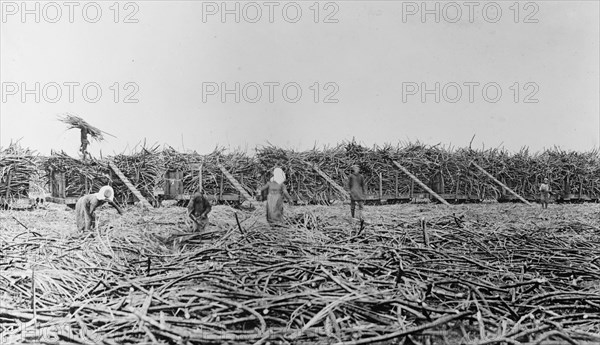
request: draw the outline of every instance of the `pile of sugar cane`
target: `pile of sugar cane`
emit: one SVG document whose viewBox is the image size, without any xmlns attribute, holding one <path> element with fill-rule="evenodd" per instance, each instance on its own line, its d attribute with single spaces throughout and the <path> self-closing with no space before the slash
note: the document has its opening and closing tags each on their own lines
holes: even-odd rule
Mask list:
<svg viewBox="0 0 600 345">
<path fill-rule="evenodd" d="M 235 151 L 231 152 L 218 148 L 206 155 L 195 153 L 181 153 L 169 147 L 161 151 L 157 147 L 143 148 L 138 152 L 110 157 L 146 198 L 152 200 L 154 190 L 168 182 L 165 173 L 171 171 L 180 171 L 183 175 L 182 181 L 184 194 L 191 194 L 199 190 L 199 166 L 202 166 L 202 182 L 204 191 L 210 195 L 239 194 L 238 190 L 230 183 L 219 167 L 224 166 L 251 196 L 268 180 L 274 167 L 281 167 L 287 175 L 287 187 L 291 195 L 297 199 L 326 204 L 332 199 L 339 198 L 339 192 L 327 182 L 312 168 L 313 164 L 340 185 L 344 185 L 352 165 L 358 165 L 366 180 L 367 193 L 375 195 L 381 193 L 391 199 L 407 193 L 413 188 L 414 193 L 424 193 L 422 189 L 395 166 L 394 162 L 398 162 L 423 182 L 440 193 L 471 196 L 481 199 L 498 199 L 507 192 L 470 163 L 475 163 L 519 194 L 530 199 L 537 198 L 539 185 L 545 177 L 549 177 L 552 190 L 558 195 L 568 193 L 585 195 L 597 199 L 600 195 L 600 152 L 594 150 L 587 152 L 564 151 L 556 148 L 532 154 L 525 148 L 515 153 L 497 149 L 480 150 L 423 145 L 417 142 L 394 146 L 388 145 L 367 148 L 353 141 L 332 147 L 302 151 L 294 151 L 271 146 L 257 148 L 254 156 L 245 152 Z M 49 180 L 52 171 L 61 171 L 67 174 L 67 196 L 80 196 L 107 183 L 114 183 L 117 199 L 121 201 L 132 201 L 131 193 L 114 175 L 104 160 L 82 162 L 63 153 L 50 156 L 41 167 L 47 172 Z"/>
<path fill-rule="evenodd" d="M 243 152 L 237 151 L 227 152 L 222 148 L 217 148 L 212 152 L 206 155 L 201 155 L 197 153 L 181 153 L 169 147 L 162 152 L 165 167 L 167 171 L 179 171 L 183 173 L 183 181 L 184 193 L 188 194 L 192 194 L 199 190 L 199 167 L 202 166 L 202 178 L 203 190 L 210 195 L 217 196 L 221 194 L 240 194 L 223 174 L 218 165 L 222 165 L 242 186 L 250 195 L 254 195 L 257 188 L 266 182 L 266 178 L 263 177 L 255 160 L 250 156 Z"/>
<path fill-rule="evenodd" d="M 139 151 L 128 155 L 122 154 L 117 155 L 111 158 L 114 163 L 144 197 L 149 201 L 155 201 L 154 192 L 156 187 L 162 183 L 165 169 L 161 156 L 161 152 L 158 146 L 148 148 L 142 147 Z M 121 200 L 138 201 L 123 182 L 112 173 L 112 181 L 116 196 Z"/>
<path fill-rule="evenodd" d="M 286 207 L 287 225 L 271 229 L 264 222 L 264 209 L 247 214 L 224 206 L 215 206 L 205 233 L 197 235 L 184 233 L 185 208 L 167 207 L 148 212 L 129 207 L 122 218 L 108 207 L 99 213 L 99 229 L 87 234 L 74 233 L 73 212 L 54 205 L 25 214 L 14 212 L 0 215 L 0 338 L 6 343 L 34 342 L 127 344 L 140 343 L 171 344 L 267 344 L 329 343 L 336 344 L 399 343 L 460 344 L 597 344 L 600 340 L 600 221 L 597 207 L 590 205 L 555 206 L 544 212 L 524 205 L 484 204 L 448 208 L 432 205 L 366 207 L 367 224 L 364 230 L 347 219 L 348 207 Z"/>
<path fill-rule="evenodd" d="M 45 172 L 49 190 L 51 181 L 58 178 L 58 174 L 64 174 L 65 180 L 65 197 L 77 197 L 98 191 L 101 186 L 108 184 L 111 180 L 109 167 L 98 160 L 82 160 L 71 157 L 64 152 L 52 152 L 51 156 L 43 158 L 39 168 Z M 118 200 L 121 197 L 122 193 L 120 190 L 116 191 Z"/>
<path fill-rule="evenodd" d="M 8 148 L 0 150 L 0 199 L 9 201 L 14 199 L 23 198 L 28 198 L 30 190 L 30 182 L 38 177 L 37 162 L 38 164 L 38 155 L 33 151 L 27 148 L 23 148 L 17 143 L 11 143 Z"/>
<path fill-rule="evenodd" d="M 77 197 L 96 192 L 103 186 L 108 184 L 112 186 L 115 191 L 115 199 L 122 204 L 129 201 L 137 201 L 127 187 L 116 175 L 108 165 L 108 160 L 91 159 L 82 160 L 71 157 L 63 152 L 54 152 L 51 156 L 42 158 L 39 169 L 44 171 L 49 188 L 50 181 L 60 173 L 65 174 L 65 197 Z M 138 151 L 127 155 L 121 154 L 109 158 L 140 192 L 150 201 L 154 201 L 154 191 L 156 187 L 162 184 L 164 172 L 163 161 L 157 147 L 148 148 L 143 147 Z"/>
<path fill-rule="evenodd" d="M 413 182 L 393 164 L 395 160 L 431 188 L 441 180 L 444 184 L 436 186 L 439 193 L 476 196 L 480 199 L 498 199 L 505 191 L 470 163 L 474 162 L 518 193 L 528 198 L 537 198 L 539 185 L 546 176 L 550 179 L 552 189 L 557 192 L 564 193 L 566 179 L 571 193 L 577 193 L 582 189 L 582 194 L 597 198 L 600 194 L 600 152 L 596 150 L 585 152 L 564 151 L 557 148 L 537 153 L 530 153 L 526 147 L 515 153 L 497 149 L 446 148 L 438 145 L 428 146 L 417 142 L 394 146 L 388 145 L 367 148 L 354 142 L 349 142 L 330 148 L 316 149 L 300 152 L 270 146 L 257 149 L 257 159 L 262 171 L 267 171 L 274 166 L 282 166 L 288 175 L 288 189 L 295 193 L 313 198 L 325 199 L 330 194 L 336 194 L 334 190 L 305 163 L 315 164 L 324 172 L 341 185 L 346 180 L 352 165 L 358 165 L 366 180 L 368 194 L 378 194 L 381 186 L 382 194 L 392 196 L 408 193 Z M 415 192 L 422 192 L 421 188 L 415 185 Z"/>
</svg>

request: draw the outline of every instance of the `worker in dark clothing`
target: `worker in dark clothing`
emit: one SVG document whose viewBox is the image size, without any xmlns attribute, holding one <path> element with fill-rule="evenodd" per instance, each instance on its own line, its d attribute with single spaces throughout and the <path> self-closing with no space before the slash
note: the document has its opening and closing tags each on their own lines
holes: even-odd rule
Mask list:
<svg viewBox="0 0 600 345">
<path fill-rule="evenodd" d="M 87 147 L 89 144 L 90 143 L 87 137 L 88 135 L 88 129 L 84 127 L 82 127 L 81 130 L 81 142 L 80 151 L 82 154 L 84 160 L 89 154 L 87 151 Z"/>
<path fill-rule="evenodd" d="M 349 177 L 347 183 L 347 187 L 350 192 L 351 204 L 351 216 L 355 219 L 355 212 L 356 204 L 358 204 L 358 213 L 357 215 L 359 220 L 363 221 L 362 211 L 363 211 L 365 196 L 366 193 L 365 188 L 364 177 L 360 173 L 360 168 L 355 164 L 352 168 L 352 173 Z"/>
<path fill-rule="evenodd" d="M 192 231 L 202 231 L 206 226 L 208 222 L 208 215 L 211 210 L 211 206 L 210 202 L 206 199 L 202 193 L 196 193 L 190 200 L 188 204 L 187 209 L 188 216 L 192 222 Z"/>
</svg>

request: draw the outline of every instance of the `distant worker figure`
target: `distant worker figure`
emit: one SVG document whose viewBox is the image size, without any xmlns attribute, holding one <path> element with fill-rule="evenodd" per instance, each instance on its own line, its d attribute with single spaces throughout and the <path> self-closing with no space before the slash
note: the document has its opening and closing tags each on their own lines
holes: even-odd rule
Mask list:
<svg viewBox="0 0 600 345">
<path fill-rule="evenodd" d="M 540 201 L 543 209 L 547 209 L 548 207 L 549 197 L 551 190 L 551 189 L 548 178 L 544 178 L 544 180 L 542 184 L 540 184 L 539 190 L 541 194 L 540 197 Z"/>
<path fill-rule="evenodd" d="M 80 151 L 82 154 L 84 161 L 87 155 L 89 155 L 87 151 L 87 147 L 90 143 L 88 139 L 88 135 L 89 131 L 86 127 L 81 127 L 81 142 Z"/>
<path fill-rule="evenodd" d="M 87 150 L 88 145 L 90 145 L 90 140 L 88 140 L 88 134 L 90 138 L 100 142 L 104 140 L 103 133 L 112 136 L 108 133 L 104 132 L 96 127 L 92 126 L 88 123 L 82 118 L 68 113 L 66 113 L 58 116 L 58 120 L 68 125 L 68 129 L 80 129 L 80 139 L 81 143 L 79 151 L 82 156 L 83 161 L 88 157 L 92 160 L 91 154 Z"/>
<path fill-rule="evenodd" d="M 268 183 L 263 186 L 260 191 L 262 193 L 267 191 L 266 214 L 267 221 L 272 225 L 281 225 L 283 222 L 283 200 L 284 196 L 288 201 L 291 201 L 291 197 L 288 192 L 284 183 L 286 179 L 285 173 L 279 168 L 275 168 L 273 172 L 273 176 Z"/>
<path fill-rule="evenodd" d="M 124 213 L 113 200 L 114 196 L 114 191 L 112 187 L 108 186 L 103 186 L 98 193 L 84 196 L 79 199 L 76 204 L 76 223 L 79 231 L 87 231 L 92 230 L 95 225 L 95 218 L 94 211 L 105 203 L 109 204 L 117 210 L 120 215 Z"/>
<path fill-rule="evenodd" d="M 195 194 L 190 200 L 187 206 L 187 212 L 188 216 L 192 221 L 192 231 L 195 232 L 199 231 L 203 231 L 208 223 L 208 215 L 211 211 L 212 207 L 210 203 L 207 199 L 202 192 Z"/>
<path fill-rule="evenodd" d="M 358 213 L 357 215 L 362 224 L 363 220 L 364 222 L 362 213 L 364 206 L 364 202 L 366 193 L 365 188 L 364 177 L 360 173 L 360 169 L 358 165 L 352 165 L 352 173 L 349 177 L 347 181 L 347 188 L 349 189 L 351 201 L 350 205 L 351 209 L 351 214 L 352 218 L 355 218 L 355 212 L 356 204 L 358 204 Z"/>
</svg>

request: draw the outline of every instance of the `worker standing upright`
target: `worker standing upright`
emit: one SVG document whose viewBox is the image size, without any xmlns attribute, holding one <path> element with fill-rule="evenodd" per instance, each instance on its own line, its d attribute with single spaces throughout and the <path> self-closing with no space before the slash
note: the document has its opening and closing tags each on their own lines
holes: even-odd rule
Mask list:
<svg viewBox="0 0 600 345">
<path fill-rule="evenodd" d="M 272 226 L 279 226 L 283 224 L 284 220 L 284 213 L 283 204 L 284 198 L 291 202 L 291 198 L 284 183 L 286 179 L 285 174 L 281 168 L 275 168 L 273 171 L 273 176 L 268 183 L 263 186 L 259 191 L 259 193 L 265 192 L 267 194 L 266 201 L 266 216 L 268 223 Z"/>
<path fill-rule="evenodd" d="M 543 209 L 547 209 L 548 207 L 549 197 L 551 190 L 548 178 L 544 178 L 542 185 L 541 183 L 539 188 L 540 194 L 540 199 L 541 205 Z"/>
<path fill-rule="evenodd" d="M 88 139 L 88 129 L 85 127 L 81 127 L 81 142 L 80 151 L 82 154 L 84 161 L 89 154 L 87 151 L 87 147 L 90 143 Z"/>
<path fill-rule="evenodd" d="M 365 189 L 365 185 L 364 178 L 360 173 L 360 169 L 358 165 L 352 165 L 352 173 L 349 177 L 346 184 L 350 192 L 351 203 L 350 204 L 351 210 L 351 214 L 352 218 L 355 218 L 355 210 L 357 204 L 358 206 L 358 213 L 356 214 L 361 223 L 364 221 L 362 212 L 364 207 L 364 202 L 366 193 Z"/>
</svg>

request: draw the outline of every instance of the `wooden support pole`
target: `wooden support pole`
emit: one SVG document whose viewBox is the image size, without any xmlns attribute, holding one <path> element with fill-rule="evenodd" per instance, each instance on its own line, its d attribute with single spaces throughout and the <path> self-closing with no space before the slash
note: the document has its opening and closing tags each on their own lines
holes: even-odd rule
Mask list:
<svg viewBox="0 0 600 345">
<path fill-rule="evenodd" d="M 199 172 L 199 193 L 202 193 L 203 191 L 203 161 L 199 166 L 198 168 Z"/>
<path fill-rule="evenodd" d="M 515 196 L 520 200 L 526 204 L 532 206 L 532 204 L 507 186 L 498 180 L 484 169 L 472 161 L 471 164 L 495 182 Z"/>
<path fill-rule="evenodd" d="M 50 173 L 50 179 L 49 183 L 50 191 L 51 196 L 53 197 L 57 196 L 55 194 L 55 184 L 54 179 L 55 181 L 55 175 L 53 170 L 51 170 Z"/>
<path fill-rule="evenodd" d="M 396 170 L 395 183 L 395 195 L 396 199 L 398 198 L 399 194 L 398 186 L 399 178 L 399 174 Z"/>
<path fill-rule="evenodd" d="M 455 191 L 455 199 L 459 199 L 458 198 L 460 183 L 460 174 L 458 174 L 457 177 L 456 183 L 457 183 Z"/>
<path fill-rule="evenodd" d="M 7 175 L 6 189 L 6 193 L 5 198 L 8 200 L 10 193 L 10 187 L 12 175 L 12 170 L 9 170 Z"/>
<path fill-rule="evenodd" d="M 405 168 L 397 162 L 393 161 L 394 165 L 395 165 L 402 171 L 409 176 L 412 180 L 418 184 L 443 204 L 449 206 L 451 205 L 448 202 L 422 182 Z"/>
<path fill-rule="evenodd" d="M 379 199 L 381 200 L 383 197 L 382 180 L 382 173 L 380 172 L 378 176 L 379 176 Z"/>
<path fill-rule="evenodd" d="M 184 192 L 184 187 L 183 183 L 184 173 L 183 171 L 179 171 L 178 174 L 178 178 L 177 182 L 178 186 L 178 194 L 183 194 Z"/>
<path fill-rule="evenodd" d="M 66 177 L 65 173 L 60 172 L 59 177 L 60 181 L 59 186 L 59 196 L 62 198 L 66 198 Z"/>
<path fill-rule="evenodd" d="M 223 195 L 224 179 L 224 175 L 222 171 L 220 177 L 219 194 L 219 200 L 222 200 Z"/>
<path fill-rule="evenodd" d="M 244 189 L 245 191 L 245 188 L 243 188 L 244 186 L 244 174 L 242 173 L 240 173 L 240 184 L 243 190 Z"/>
</svg>

